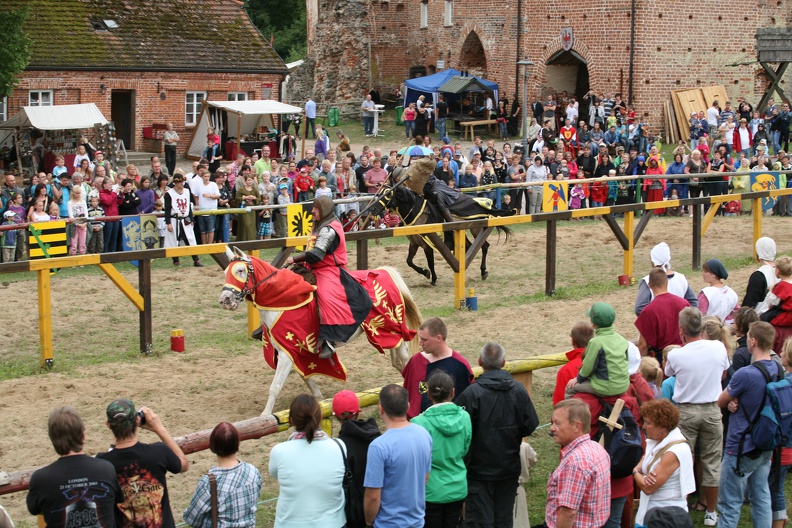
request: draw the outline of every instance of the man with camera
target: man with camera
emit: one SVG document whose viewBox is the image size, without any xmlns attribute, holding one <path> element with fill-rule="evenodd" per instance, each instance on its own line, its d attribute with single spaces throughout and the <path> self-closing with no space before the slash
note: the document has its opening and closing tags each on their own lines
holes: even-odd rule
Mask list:
<svg viewBox="0 0 792 528">
<path fill-rule="evenodd" d="M 133 403 L 127 399 L 117 399 L 109 404 L 106 411 L 108 428 L 112 431 L 115 439 L 110 451 L 97 455 L 97 457 L 111 462 L 115 468 L 120 486 L 125 496 L 124 502 L 119 504 L 116 513 L 116 527 L 147 526 L 160 526 L 164 528 L 174 528 L 175 523 L 169 502 L 165 472 L 178 473 L 188 471 L 189 463 L 181 449 L 166 430 L 159 417 L 149 408 L 143 407 L 136 412 Z M 138 427 L 156 433 L 162 442 L 147 444 L 138 441 L 137 432 Z"/>
</svg>

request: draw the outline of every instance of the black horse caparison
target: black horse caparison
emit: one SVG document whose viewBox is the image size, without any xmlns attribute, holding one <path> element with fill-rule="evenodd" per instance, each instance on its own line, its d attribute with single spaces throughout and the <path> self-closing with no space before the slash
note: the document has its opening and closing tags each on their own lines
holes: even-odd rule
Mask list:
<svg viewBox="0 0 792 528">
<path fill-rule="evenodd" d="M 406 225 L 413 226 L 444 222 L 443 216 L 434 204 L 407 188 L 391 180 L 388 186 L 383 186 L 378 193 L 378 198 L 371 208 L 371 214 L 376 215 L 384 214 L 385 210 L 395 208 Z M 437 276 L 434 264 L 434 249 L 426 236 L 411 235 L 407 237 L 410 242 L 407 259 L 408 266 L 431 281 L 432 286 L 436 286 Z M 490 210 L 481 205 L 470 196 L 462 194 L 458 203 L 451 207 L 451 215 L 459 220 L 481 219 L 510 214 L 496 210 Z M 486 280 L 489 274 L 486 263 L 490 243 L 485 240 L 481 247 L 482 255 L 480 269 L 482 280 Z M 426 259 L 428 269 L 420 267 L 414 263 L 414 258 L 419 248 L 423 249 Z M 495 230 L 506 235 L 506 241 L 509 241 L 512 230 L 504 226 L 497 226 Z M 453 252 L 453 238 L 450 232 L 446 232 L 445 245 Z M 471 228 L 471 234 L 475 239 L 484 228 Z M 466 214 L 462 217 L 455 214 L 455 210 L 464 210 Z M 466 237 L 466 252 L 472 241 Z M 456 258 L 465 258 L 465 254 Z"/>
</svg>

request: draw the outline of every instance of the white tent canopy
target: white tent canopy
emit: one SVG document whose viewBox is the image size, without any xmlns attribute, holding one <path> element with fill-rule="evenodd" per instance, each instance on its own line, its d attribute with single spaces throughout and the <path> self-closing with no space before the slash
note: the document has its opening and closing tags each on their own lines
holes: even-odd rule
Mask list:
<svg viewBox="0 0 792 528">
<path fill-rule="evenodd" d="M 203 101 L 203 108 L 199 121 L 195 128 L 187 151 L 185 155 L 189 158 L 200 158 L 206 147 L 206 130 L 210 127 L 217 128 L 217 112 L 226 112 L 227 118 L 227 128 L 229 137 L 236 137 L 238 146 L 241 134 L 249 134 L 261 126 L 275 128 L 271 115 L 279 115 L 300 114 L 304 112 L 301 108 L 272 100 L 252 100 L 248 101 Z"/>
<path fill-rule="evenodd" d="M 81 104 L 48 106 L 26 106 L 17 114 L 6 121 L 0 124 L 0 129 L 17 129 L 33 127 L 37 129 L 53 131 L 60 130 L 69 130 L 93 128 L 95 124 L 106 125 L 108 122 L 94 103 Z"/>
</svg>

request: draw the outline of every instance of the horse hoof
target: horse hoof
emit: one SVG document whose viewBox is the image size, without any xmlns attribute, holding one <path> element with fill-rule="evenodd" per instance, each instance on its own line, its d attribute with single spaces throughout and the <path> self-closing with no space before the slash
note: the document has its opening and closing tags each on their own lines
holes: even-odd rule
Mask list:
<svg viewBox="0 0 792 528">
<path fill-rule="evenodd" d="M 431 279 L 431 272 L 428 270 L 423 270 L 421 273 L 425 278 L 430 279 Z"/>
<path fill-rule="evenodd" d="M 487 280 L 488 276 L 489 276 L 489 272 L 487 271 L 483 271 L 481 274 L 482 281 L 483 280 Z"/>
<path fill-rule="evenodd" d="M 434 287 L 436 286 L 436 281 L 437 283 L 436 279 L 431 282 L 431 286 Z"/>
</svg>

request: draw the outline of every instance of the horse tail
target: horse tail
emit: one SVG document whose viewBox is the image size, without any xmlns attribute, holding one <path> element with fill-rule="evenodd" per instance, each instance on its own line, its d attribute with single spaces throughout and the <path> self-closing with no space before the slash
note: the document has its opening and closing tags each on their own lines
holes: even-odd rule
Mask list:
<svg viewBox="0 0 792 528">
<path fill-rule="evenodd" d="M 417 331 L 422 322 L 422 317 L 419 309 L 413 298 L 408 286 L 407 286 L 399 272 L 393 267 L 384 266 L 381 269 L 389 273 L 394 283 L 401 293 L 404 302 L 406 323 L 409 328 Z M 416 333 L 415 337 L 410 343 L 410 351 L 414 355 L 419 349 L 418 337 Z"/>
</svg>

